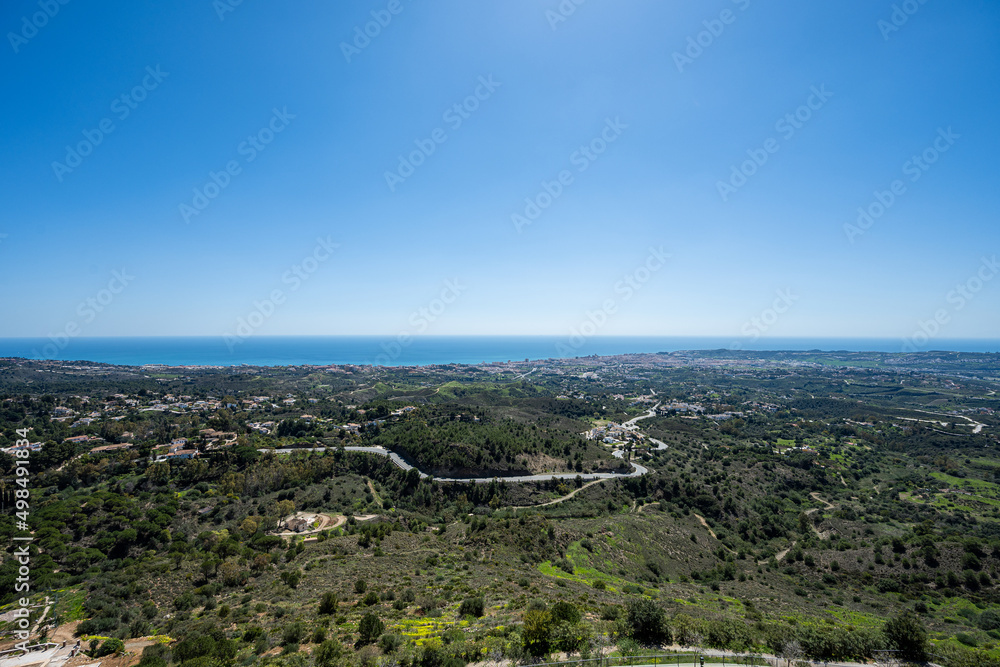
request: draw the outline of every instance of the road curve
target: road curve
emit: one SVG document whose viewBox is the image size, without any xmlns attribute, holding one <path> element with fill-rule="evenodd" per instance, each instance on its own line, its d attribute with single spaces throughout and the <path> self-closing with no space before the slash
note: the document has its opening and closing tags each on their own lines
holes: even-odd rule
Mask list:
<svg viewBox="0 0 1000 667">
<path fill-rule="evenodd" d="M 629 462 L 633 468 L 632 473 L 555 473 L 513 476 L 471 477 L 454 478 L 434 477 L 416 468 L 402 459 L 399 455 L 394 452 L 381 447 L 345 446 L 344 451 L 367 453 L 388 457 L 394 465 L 405 471 L 416 469 L 422 479 L 433 477 L 435 481 L 447 483 L 489 483 L 495 481 L 513 482 L 518 483 L 558 480 L 574 480 L 578 478 L 585 480 L 595 480 L 638 477 L 649 473 L 649 469 L 634 462 Z M 260 452 L 273 452 L 277 454 L 287 454 L 295 452 L 305 452 L 332 451 L 340 448 L 334 447 L 318 447 L 314 448 L 259 449 Z M 618 458 L 622 458 L 622 451 L 617 451 L 613 454 Z"/>
</svg>

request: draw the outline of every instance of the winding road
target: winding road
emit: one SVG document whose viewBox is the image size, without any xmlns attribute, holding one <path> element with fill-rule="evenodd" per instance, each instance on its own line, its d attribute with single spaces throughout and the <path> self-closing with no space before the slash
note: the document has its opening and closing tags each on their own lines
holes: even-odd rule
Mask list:
<svg viewBox="0 0 1000 667">
<path fill-rule="evenodd" d="M 633 469 L 631 473 L 549 473 L 530 475 L 449 478 L 445 477 L 434 477 L 436 481 L 446 483 L 488 483 L 496 481 L 519 483 L 559 480 L 574 480 L 578 478 L 583 480 L 598 481 L 621 478 L 634 478 L 650 473 L 649 469 L 639 464 L 629 461 Z M 433 477 L 425 472 L 408 463 L 395 452 L 381 447 L 345 446 L 343 451 L 359 452 L 388 457 L 394 465 L 405 471 L 416 469 L 422 479 Z M 340 449 L 336 447 L 317 447 L 313 448 L 271 449 L 264 448 L 257 450 L 264 453 L 288 454 L 294 452 L 316 452 Z M 645 414 L 634 418 L 624 423 L 623 427 L 635 431 L 637 421 L 655 416 L 659 402 Z M 649 438 L 652 443 L 656 444 L 658 450 L 668 449 L 667 445 L 660 440 Z M 624 457 L 623 450 L 615 450 L 611 455 L 620 459 Z"/>
<path fill-rule="evenodd" d="M 629 462 L 633 469 L 632 473 L 551 473 L 531 475 L 507 476 L 449 478 L 445 477 L 435 477 L 424 472 L 404 460 L 396 453 L 381 447 L 345 446 L 344 451 L 367 453 L 382 456 L 387 456 L 396 466 L 405 471 L 413 469 L 417 471 L 422 479 L 432 477 L 436 481 L 446 483 L 487 483 L 498 481 L 519 483 L 558 480 L 574 480 L 578 478 L 585 480 L 603 480 L 608 479 L 638 477 L 649 473 L 649 469 L 633 462 Z M 316 448 L 270 449 L 259 449 L 260 452 L 273 452 L 277 454 L 287 454 L 295 452 L 313 452 L 338 450 L 336 447 L 318 447 Z M 623 458 L 620 450 L 613 453 L 617 458 Z"/>
</svg>

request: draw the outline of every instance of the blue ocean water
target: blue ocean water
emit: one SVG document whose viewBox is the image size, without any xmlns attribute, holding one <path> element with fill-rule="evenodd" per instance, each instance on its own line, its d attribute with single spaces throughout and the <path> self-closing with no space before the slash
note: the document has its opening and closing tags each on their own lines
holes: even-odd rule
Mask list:
<svg viewBox="0 0 1000 667">
<path fill-rule="evenodd" d="M 242 364 L 263 366 L 349 364 L 409 365 L 462 364 L 531 359 L 567 358 L 577 356 L 664 352 L 684 350 L 731 349 L 736 343 L 744 350 L 833 350 L 903 352 L 903 341 L 892 339 L 859 339 L 783 338 L 761 339 L 751 343 L 727 337 L 594 337 L 574 341 L 566 337 L 542 336 L 423 336 L 401 341 L 391 336 L 253 336 L 231 347 L 222 337 L 138 337 L 72 338 L 54 341 L 47 338 L 0 338 L 0 357 L 89 361 L 125 365 L 151 364 L 229 366 Z M 971 352 L 1000 352 L 1000 340 L 952 339 L 934 339 L 923 349 Z"/>
</svg>

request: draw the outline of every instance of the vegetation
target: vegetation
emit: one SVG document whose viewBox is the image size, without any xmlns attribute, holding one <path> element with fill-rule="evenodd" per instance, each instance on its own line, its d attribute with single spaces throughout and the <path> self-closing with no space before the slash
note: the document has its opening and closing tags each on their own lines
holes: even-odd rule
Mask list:
<svg viewBox="0 0 1000 667">
<path fill-rule="evenodd" d="M 30 473 L 31 601 L 50 596 L 55 623 L 72 622 L 89 656 L 128 655 L 137 637 L 162 637 L 140 653 L 143 667 L 370 665 L 384 658 L 408 667 L 556 655 L 589 656 L 604 648 L 637 653 L 670 643 L 818 660 L 863 660 L 891 651 L 915 663 L 929 657 L 949 667 L 1000 664 L 1000 429 L 996 355 L 729 352 L 721 351 L 472 367 L 175 369 L 153 378 L 147 369 L 0 359 L 0 447 L 14 446 L 25 428 L 36 451 L 1 453 L 0 531 L 9 546 L 18 534 L 16 460 L 26 457 Z M 14 609 L 19 564 L 10 546 L 0 567 L 1 612 Z M 563 478 L 523 484 L 499 479 L 449 484 L 432 476 L 502 476 L 562 472 Z M 432 475 L 402 470 L 386 457 L 344 448 L 385 446 Z M 644 475 L 592 481 L 594 471 L 630 471 L 634 462 L 650 470 Z M 156 461 L 178 439 L 198 457 Z M 655 415 L 636 422 L 636 437 L 613 428 L 656 407 Z M 294 515 L 303 533 L 287 528 Z"/>
</svg>

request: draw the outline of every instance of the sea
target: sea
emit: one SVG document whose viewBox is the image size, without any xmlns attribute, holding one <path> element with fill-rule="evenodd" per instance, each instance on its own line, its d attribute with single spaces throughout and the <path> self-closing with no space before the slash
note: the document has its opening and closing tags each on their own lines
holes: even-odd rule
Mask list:
<svg viewBox="0 0 1000 667">
<path fill-rule="evenodd" d="M 269 366 L 349 364 L 362 365 L 408 366 L 518 361 L 589 356 L 698 350 L 738 349 L 755 351 L 788 350 L 913 352 L 912 342 L 899 339 L 855 338 L 761 338 L 753 342 L 729 337 L 631 337 L 594 336 L 588 338 L 561 336 L 420 336 L 404 338 L 389 336 L 263 336 L 254 335 L 239 341 L 220 337 L 100 337 L 0 338 L 0 357 L 17 357 L 38 360 L 82 361 L 134 366 L 152 364 L 175 366 Z M 915 351 L 1000 352 L 1000 339 L 932 339 Z"/>
</svg>

